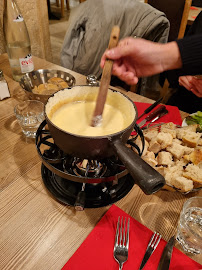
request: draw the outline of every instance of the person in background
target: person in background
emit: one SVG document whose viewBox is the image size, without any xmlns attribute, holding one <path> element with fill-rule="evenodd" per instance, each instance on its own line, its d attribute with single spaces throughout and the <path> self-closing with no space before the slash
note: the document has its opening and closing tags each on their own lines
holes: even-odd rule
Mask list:
<svg viewBox="0 0 202 270">
<path fill-rule="evenodd" d="M 175 70 L 173 71 L 169 71 L 165 73 L 170 85 L 170 89 L 172 94 L 171 96 L 166 103 L 167 104 L 171 105 L 176 106 L 180 109 L 190 113 L 196 112 L 198 110 L 202 110 L 202 98 L 199 97 L 192 92 L 191 93 L 191 88 L 196 89 L 200 92 L 202 88 L 202 75 L 201 77 L 189 76 L 179 76 L 178 72 Z M 202 13 L 201 11 L 191 26 L 187 27 L 186 36 L 192 36 L 198 34 L 202 34 Z"/>
</svg>

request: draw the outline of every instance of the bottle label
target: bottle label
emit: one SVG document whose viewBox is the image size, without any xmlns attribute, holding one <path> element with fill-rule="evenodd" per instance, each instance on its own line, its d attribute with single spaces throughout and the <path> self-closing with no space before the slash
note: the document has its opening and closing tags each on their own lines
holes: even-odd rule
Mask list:
<svg viewBox="0 0 202 270">
<path fill-rule="evenodd" d="M 24 73 L 30 72 L 34 70 L 34 66 L 32 58 L 32 56 L 33 55 L 29 54 L 24 58 L 19 58 L 21 68 L 21 72 Z"/>
<path fill-rule="evenodd" d="M 24 21 L 24 20 L 21 14 L 20 14 L 16 17 L 17 18 L 12 21 L 16 22 L 20 22 Z"/>
</svg>

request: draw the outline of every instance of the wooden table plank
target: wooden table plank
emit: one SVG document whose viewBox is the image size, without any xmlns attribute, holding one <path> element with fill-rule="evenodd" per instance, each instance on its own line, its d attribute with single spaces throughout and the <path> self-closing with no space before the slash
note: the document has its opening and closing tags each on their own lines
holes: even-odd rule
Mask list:
<svg viewBox="0 0 202 270">
<path fill-rule="evenodd" d="M 8 82 L 12 97 L 0 102 L 0 132 L 1 136 L 0 153 L 0 186 L 1 190 L 0 203 L 0 269 L 5 270 L 11 269 L 20 270 L 48 270 L 59 270 L 73 254 L 92 230 L 103 215 L 108 210 L 109 206 L 96 209 L 86 209 L 81 212 L 76 212 L 73 207 L 65 206 L 54 199 L 48 192 L 43 183 L 41 176 L 41 162 L 36 150 L 34 140 L 30 139 L 25 139 L 15 118 L 13 111 L 14 106 L 19 100 L 24 99 L 24 93 L 17 82 L 13 81 L 6 54 L 0 56 L 0 69 L 3 69 L 6 78 Z M 157 230 L 166 241 L 175 233 L 180 211 L 185 200 L 195 194 L 184 196 L 176 192 L 160 191 L 155 194 L 148 196 L 143 193 L 139 187 L 135 185 L 129 193 L 122 199 L 115 204 L 137 220 L 152 230 Z M 34 57 L 35 69 L 43 68 L 68 70 L 57 66 L 42 59 Z M 135 101 L 144 102 L 153 102 L 153 101 L 130 92 L 127 95 Z M 78 84 L 85 84 L 85 76 L 70 71 L 75 77 Z M 201 257 L 196 256 L 192 259 L 202 262 Z M 202 191 L 197 194 L 202 196 Z M 188 115 L 182 112 L 182 116 Z"/>
</svg>

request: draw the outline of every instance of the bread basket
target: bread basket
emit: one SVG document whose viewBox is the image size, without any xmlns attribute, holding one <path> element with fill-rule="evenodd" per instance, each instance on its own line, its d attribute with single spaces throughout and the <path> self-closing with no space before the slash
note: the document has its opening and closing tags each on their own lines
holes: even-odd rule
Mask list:
<svg viewBox="0 0 202 270">
<path fill-rule="evenodd" d="M 28 96 L 29 99 L 40 100 L 41 102 L 46 103 L 46 102 L 51 95 L 46 95 L 33 93 L 33 90 L 35 86 L 39 86 L 40 84 L 44 84 L 48 82 L 48 80 L 55 77 L 63 79 L 68 85 L 68 87 L 71 87 L 75 85 L 76 81 L 75 77 L 69 73 L 68 73 L 61 70 L 38 69 L 40 70 L 33 71 L 29 73 L 27 73 L 22 77 L 20 81 L 20 85 L 25 91 Z"/>
</svg>

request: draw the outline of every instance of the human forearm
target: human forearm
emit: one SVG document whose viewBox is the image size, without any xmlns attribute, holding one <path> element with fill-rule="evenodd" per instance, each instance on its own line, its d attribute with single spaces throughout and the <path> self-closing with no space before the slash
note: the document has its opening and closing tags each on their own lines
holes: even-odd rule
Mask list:
<svg viewBox="0 0 202 270">
<path fill-rule="evenodd" d="M 182 67 L 182 63 L 180 51 L 178 46 L 176 42 L 174 41 L 172 42 L 171 42 L 164 44 L 161 45 L 161 49 L 159 51 L 159 58 L 162 59 L 162 64 L 164 72 L 165 71 L 167 70 L 178 69 Z"/>
</svg>

